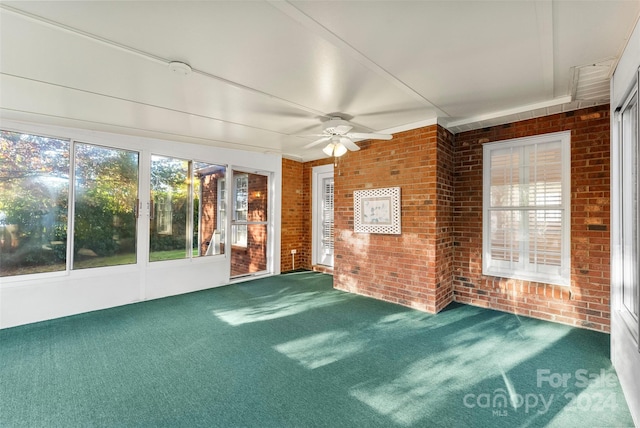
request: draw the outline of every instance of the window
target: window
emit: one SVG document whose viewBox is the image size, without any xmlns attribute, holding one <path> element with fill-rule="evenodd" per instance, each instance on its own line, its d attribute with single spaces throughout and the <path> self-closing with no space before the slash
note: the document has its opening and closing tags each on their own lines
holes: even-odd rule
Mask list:
<svg viewBox="0 0 640 428">
<path fill-rule="evenodd" d="M 331 178 L 325 178 L 322 180 L 323 188 L 322 213 L 322 231 L 321 236 L 322 246 L 326 254 L 332 254 L 334 247 L 334 180 L 332 176 Z"/>
<path fill-rule="evenodd" d="M 564 132 L 483 145 L 483 274 L 487 275 L 522 279 L 562 285 L 570 285 L 570 207 L 569 203 L 570 185 L 570 132 Z"/>
<path fill-rule="evenodd" d="M 268 263 L 267 257 L 268 253 L 268 214 L 269 176 L 256 172 L 252 173 L 240 172 L 233 170 L 232 174 L 234 186 L 233 195 L 233 217 L 231 221 L 231 234 L 232 240 L 231 253 L 231 276 L 235 278 L 246 275 L 266 271 Z"/>
<path fill-rule="evenodd" d="M 234 196 L 225 188 L 226 166 L 193 160 L 145 153 L 126 148 L 130 142 L 119 148 L 111 146 L 111 136 L 99 137 L 101 144 L 0 129 L 0 279 L 30 274 L 44 274 L 125 265 L 137 265 L 142 261 L 181 260 L 225 253 L 225 231 L 231 230 L 235 241 L 246 249 L 256 234 L 252 229 L 254 223 L 251 190 L 258 195 L 267 193 L 252 182 L 247 173 L 236 174 L 233 181 Z M 143 235 L 148 245 L 139 246 L 138 233 L 140 224 L 150 231 Z M 141 185 L 147 189 L 141 198 L 139 193 Z M 113 145 L 123 145 L 122 139 Z M 230 228 L 231 221 L 239 223 Z M 227 196 L 230 207 L 226 209 Z"/>
<path fill-rule="evenodd" d="M 74 195 L 74 240 L 73 269 L 132 264 L 136 264 L 136 244 L 138 189 L 139 154 L 135 152 L 81 143 L 76 143 L 74 153 L 75 180 Z"/>
<path fill-rule="evenodd" d="M 138 172 L 138 153 L 129 151 L 33 135 L 1 131 L 0 158 L 0 277 L 67 270 L 67 263 L 71 269 L 79 269 L 136 263 L 136 247 Z M 69 205 L 69 175 L 73 168 L 73 210 Z M 73 212 L 73 233 L 69 233 L 69 212 Z M 73 252 L 67 250 L 69 242 L 73 242 Z"/>
<path fill-rule="evenodd" d="M 67 252 L 68 196 L 69 186 L 70 154 L 70 141 L 7 131 L 0 131 L 0 277 L 66 270 Z"/>
<path fill-rule="evenodd" d="M 224 179 L 226 167 L 207 163 L 153 155 L 151 159 L 151 201 L 152 199 L 150 230 L 150 261 L 181 259 L 222 253 L 222 244 L 218 217 L 218 201 L 219 181 Z"/>
<path fill-rule="evenodd" d="M 202 162 L 194 162 L 194 178 L 193 182 L 194 188 L 193 194 L 194 220 L 194 240 L 199 250 L 199 255 L 212 255 L 224 253 L 224 230 L 226 226 L 226 219 L 220 214 L 224 213 L 220 204 L 224 199 L 224 183 L 226 171 L 226 167 Z"/>
<path fill-rule="evenodd" d="M 150 243 L 149 260 L 155 261 L 187 258 L 189 246 L 187 239 L 189 203 L 189 189 L 188 180 L 190 163 L 186 160 L 153 155 L 151 159 L 151 174 Z"/>
<path fill-rule="evenodd" d="M 221 242 L 225 242 L 227 216 L 226 211 L 226 182 L 225 178 L 221 178 L 218 182 L 218 211 L 217 226 L 220 233 L 221 238 Z"/>
<path fill-rule="evenodd" d="M 247 227 L 246 223 L 248 219 L 247 215 L 248 209 L 248 174 L 241 174 L 239 175 L 235 175 L 235 182 L 233 203 L 234 205 L 234 223 L 232 230 L 232 237 L 231 244 L 234 245 L 246 247 L 247 245 Z M 236 223 L 243 223 L 241 224 L 235 224 Z"/>
<path fill-rule="evenodd" d="M 157 218 L 156 224 L 157 234 L 160 235 L 172 235 L 172 229 L 173 219 L 172 215 L 173 211 L 171 198 L 172 192 L 169 190 L 158 195 L 155 199 L 155 207 Z"/>
</svg>

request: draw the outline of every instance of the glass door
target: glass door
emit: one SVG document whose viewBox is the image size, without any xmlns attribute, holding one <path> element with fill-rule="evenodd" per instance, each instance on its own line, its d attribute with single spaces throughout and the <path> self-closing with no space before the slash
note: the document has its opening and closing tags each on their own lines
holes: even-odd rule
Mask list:
<svg viewBox="0 0 640 428">
<path fill-rule="evenodd" d="M 313 173 L 313 209 L 312 220 L 313 234 L 312 241 L 313 249 L 312 256 L 314 265 L 320 265 L 330 267 L 334 267 L 334 178 L 332 165 L 324 165 L 326 166 L 315 167 Z"/>
<path fill-rule="evenodd" d="M 622 316 L 625 320 L 637 343 L 640 343 L 638 330 L 639 316 L 639 289 L 640 275 L 639 268 L 640 260 L 638 244 L 640 237 L 640 228 L 638 227 L 640 206 L 639 198 L 640 190 L 640 181 L 638 177 L 639 143 L 638 132 L 638 95 L 637 91 L 628 98 L 620 113 L 620 128 L 622 159 L 621 169 L 623 178 L 621 182 L 622 204 L 622 261 L 623 269 L 620 307 Z"/>
<path fill-rule="evenodd" d="M 231 235 L 229 240 L 231 245 L 231 277 L 234 278 L 266 272 L 268 264 L 268 176 L 256 173 L 251 173 L 233 170 L 232 178 L 232 192 Z"/>
</svg>

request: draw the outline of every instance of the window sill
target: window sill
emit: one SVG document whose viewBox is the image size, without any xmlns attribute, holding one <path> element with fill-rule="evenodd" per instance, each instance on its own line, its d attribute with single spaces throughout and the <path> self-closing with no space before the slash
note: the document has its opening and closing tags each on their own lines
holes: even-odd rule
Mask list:
<svg viewBox="0 0 640 428">
<path fill-rule="evenodd" d="M 488 277 L 504 279 L 511 279 L 519 281 L 525 281 L 558 286 L 570 287 L 570 279 L 551 276 L 534 275 L 526 273 L 518 273 L 520 272 L 513 273 L 501 271 L 489 270 L 483 270 L 482 275 Z"/>
</svg>

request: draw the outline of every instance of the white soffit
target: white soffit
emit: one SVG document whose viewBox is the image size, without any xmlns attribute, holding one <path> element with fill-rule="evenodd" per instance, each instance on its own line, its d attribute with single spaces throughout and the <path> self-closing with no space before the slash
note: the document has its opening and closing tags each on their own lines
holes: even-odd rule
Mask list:
<svg viewBox="0 0 640 428">
<path fill-rule="evenodd" d="M 453 121 L 441 120 L 438 122 L 450 131 L 456 133 L 498 125 L 516 121 L 529 119 L 559 112 L 561 112 L 556 110 L 566 111 L 565 108 L 571 101 L 571 97 L 567 96 L 552 100 L 520 107 L 508 110 L 498 111 L 483 115 Z M 572 110 L 572 107 L 567 110 Z"/>
<path fill-rule="evenodd" d="M 602 62 L 572 68 L 573 75 L 571 92 L 573 100 L 580 101 L 595 101 L 608 102 L 610 98 L 610 78 L 613 71 L 614 59 L 610 59 Z"/>
</svg>

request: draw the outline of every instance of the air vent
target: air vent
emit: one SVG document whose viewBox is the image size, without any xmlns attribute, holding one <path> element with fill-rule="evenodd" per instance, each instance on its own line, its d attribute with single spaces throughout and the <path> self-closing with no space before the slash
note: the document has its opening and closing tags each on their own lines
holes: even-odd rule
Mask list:
<svg viewBox="0 0 640 428">
<path fill-rule="evenodd" d="M 610 59 L 602 62 L 572 68 L 572 82 L 571 93 L 573 101 L 593 101 L 608 102 L 610 98 L 610 79 L 614 60 Z"/>
</svg>

